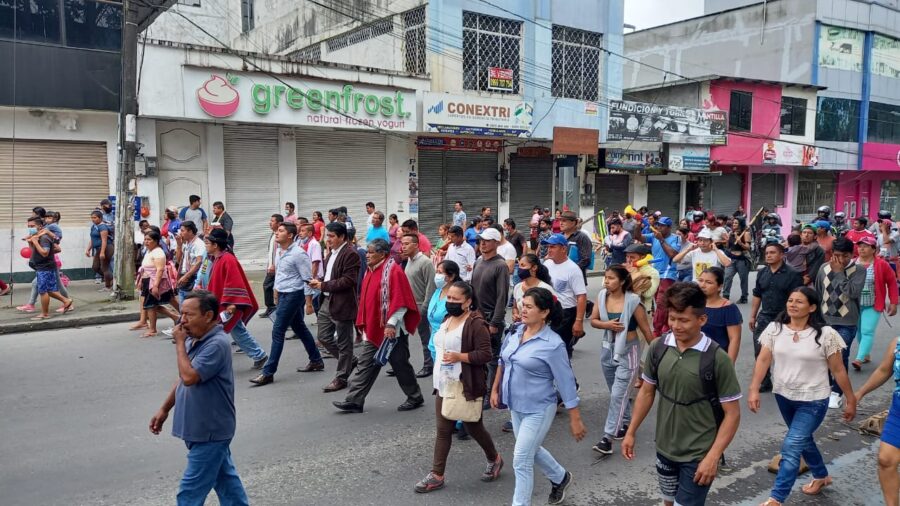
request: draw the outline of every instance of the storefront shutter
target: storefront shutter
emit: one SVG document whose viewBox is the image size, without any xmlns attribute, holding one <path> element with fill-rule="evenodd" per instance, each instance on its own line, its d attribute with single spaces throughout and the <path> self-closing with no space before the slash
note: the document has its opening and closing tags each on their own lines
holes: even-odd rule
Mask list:
<svg viewBox="0 0 900 506">
<path fill-rule="evenodd" d="M 762 207 L 767 207 L 772 213 L 777 206 L 784 206 L 784 194 L 785 176 L 782 174 L 753 174 L 751 181 L 751 191 L 750 208 L 748 211 L 752 217 Z M 733 210 L 727 210 L 723 213 L 732 214 Z"/>
<path fill-rule="evenodd" d="M 612 211 L 617 210 L 621 213 L 628 204 L 629 182 L 629 176 L 625 175 L 607 174 L 597 174 L 594 179 L 595 193 L 596 198 L 595 203 L 595 212 L 598 213 L 604 209 L 607 218 L 611 215 Z"/>
<path fill-rule="evenodd" d="M 419 175 L 418 179 L 419 189 L 419 203 L 418 224 L 421 231 L 430 238 L 437 238 L 437 227 L 442 223 L 451 222 L 452 210 L 449 215 L 445 210 L 448 206 L 452 209 L 454 201 L 445 202 L 445 194 L 443 160 L 443 151 L 437 151 L 419 150 L 418 158 Z"/>
<path fill-rule="evenodd" d="M 553 163 L 552 158 L 532 158 L 514 157 L 510 165 L 510 206 L 509 215 L 516 223 L 517 227 L 527 238 L 534 206 L 547 207 L 552 207 Z"/>
<path fill-rule="evenodd" d="M 320 211 L 326 219 L 329 209 L 346 206 L 359 235 L 365 233 L 366 221 L 365 202 L 372 201 L 378 209 L 387 215 L 386 196 L 386 143 L 384 134 L 369 132 L 302 130 L 296 129 L 298 201 L 297 206 L 298 215 L 310 218 L 313 211 Z"/>
<path fill-rule="evenodd" d="M 67 223 L 89 223 L 89 213 L 99 206 L 99 202 L 110 195 L 106 144 L 101 142 L 68 142 L 0 139 L 0 224 L 22 226 L 31 214 L 32 207 L 42 206 L 49 210 L 60 212 L 63 226 Z"/>
<path fill-rule="evenodd" d="M 278 129 L 270 127 L 242 126 L 224 126 L 224 146 L 226 209 L 234 221 L 233 233 L 235 241 L 235 254 L 245 268 L 265 266 L 268 242 L 272 232 L 268 225 L 270 216 L 281 208 L 279 185 L 278 144 Z M 207 211 L 212 212 L 210 203 Z"/>
<path fill-rule="evenodd" d="M 739 174 L 724 174 L 720 176 L 711 176 L 707 177 L 704 192 L 704 208 L 711 210 L 718 214 L 722 214 L 731 215 L 738 207 L 742 202 L 743 175 Z M 756 213 L 755 207 L 752 211 L 748 210 L 751 217 Z"/>
<path fill-rule="evenodd" d="M 648 182 L 648 192 L 647 196 L 648 208 L 651 212 L 660 211 L 663 215 L 671 218 L 673 223 L 677 224 L 681 216 L 680 205 L 680 181 L 651 181 Z"/>
<path fill-rule="evenodd" d="M 497 179 L 498 153 L 474 153 L 447 151 L 444 156 L 445 164 L 445 204 L 444 211 L 447 216 L 451 216 L 453 202 L 457 200 L 463 201 L 468 217 L 474 217 L 480 214 L 481 208 L 485 206 L 491 207 L 495 220 L 498 215 L 498 183 Z M 427 231 L 430 237 L 435 231 Z"/>
</svg>

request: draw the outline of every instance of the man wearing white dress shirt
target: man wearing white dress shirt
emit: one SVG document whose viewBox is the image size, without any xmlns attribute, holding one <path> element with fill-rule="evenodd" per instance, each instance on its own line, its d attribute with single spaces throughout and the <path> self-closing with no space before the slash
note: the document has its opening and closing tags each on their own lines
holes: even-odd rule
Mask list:
<svg viewBox="0 0 900 506">
<path fill-rule="evenodd" d="M 452 226 L 449 230 L 449 237 L 450 243 L 444 260 L 450 260 L 454 262 L 459 266 L 461 279 L 467 282 L 471 281 L 473 267 L 475 263 L 476 257 L 474 249 L 465 239 L 465 235 L 463 229 L 458 226 Z"/>
</svg>

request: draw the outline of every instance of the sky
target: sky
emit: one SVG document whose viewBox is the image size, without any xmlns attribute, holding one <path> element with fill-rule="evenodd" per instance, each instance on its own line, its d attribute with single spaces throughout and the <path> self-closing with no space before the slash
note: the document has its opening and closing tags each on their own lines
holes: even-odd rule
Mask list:
<svg viewBox="0 0 900 506">
<path fill-rule="evenodd" d="M 699 16 L 703 14 L 703 0 L 625 0 L 624 20 L 626 24 L 634 25 L 639 30 Z M 630 32 L 626 28 L 626 33 Z"/>
</svg>

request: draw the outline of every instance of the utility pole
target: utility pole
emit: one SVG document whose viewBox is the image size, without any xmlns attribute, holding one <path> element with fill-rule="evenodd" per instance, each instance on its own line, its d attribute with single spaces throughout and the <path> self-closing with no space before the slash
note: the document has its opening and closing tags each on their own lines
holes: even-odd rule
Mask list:
<svg viewBox="0 0 900 506">
<path fill-rule="evenodd" d="M 113 293 L 116 300 L 129 300 L 134 298 L 135 282 L 134 263 L 133 198 L 136 188 L 131 188 L 130 184 L 135 184 L 135 161 L 137 148 L 134 129 L 137 112 L 136 84 L 137 80 L 137 67 L 138 5 L 132 0 L 123 0 L 124 23 L 122 30 L 121 65 L 122 69 L 120 99 L 118 168 L 116 180 L 116 215 L 114 253 L 114 275 L 115 281 Z"/>
</svg>

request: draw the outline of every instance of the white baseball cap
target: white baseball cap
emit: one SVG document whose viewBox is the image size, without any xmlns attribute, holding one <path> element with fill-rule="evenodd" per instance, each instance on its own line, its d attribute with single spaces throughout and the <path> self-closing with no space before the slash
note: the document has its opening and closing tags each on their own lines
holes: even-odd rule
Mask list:
<svg viewBox="0 0 900 506">
<path fill-rule="evenodd" d="M 712 240 L 713 238 L 711 231 L 705 228 L 698 233 L 697 237 L 703 239 L 708 239 Z"/>
<path fill-rule="evenodd" d="M 492 227 L 488 227 L 479 234 L 479 237 L 486 240 L 501 241 L 502 237 L 499 231 Z"/>
</svg>

